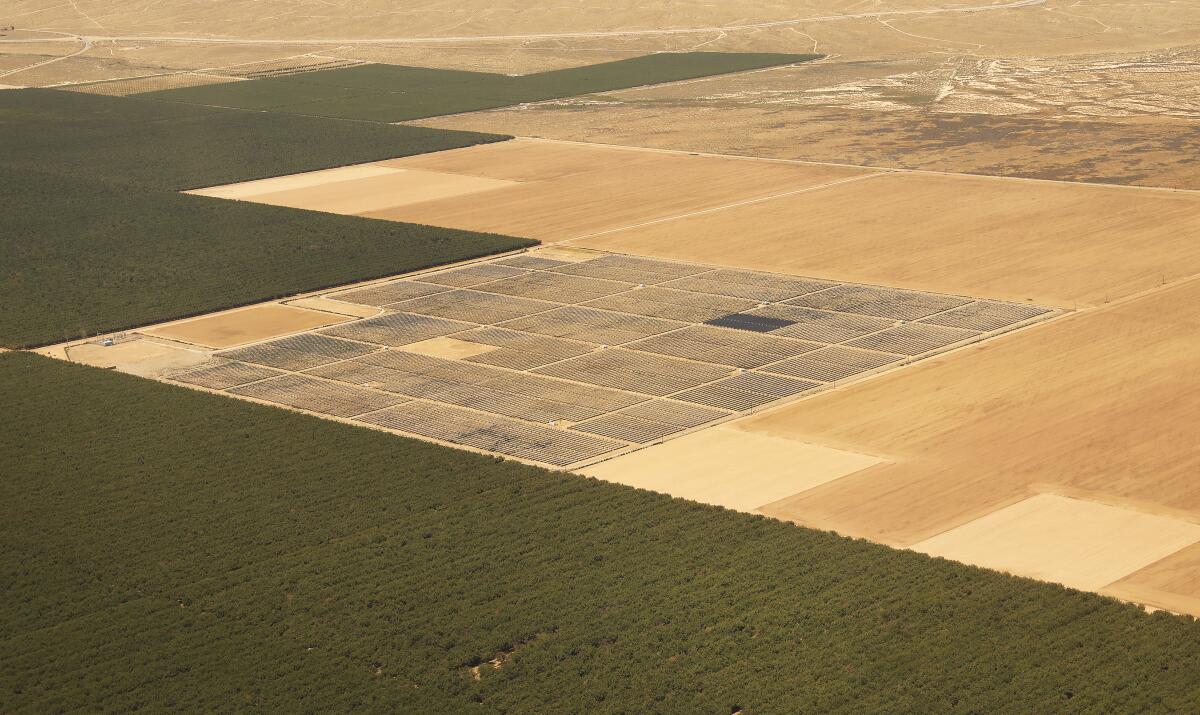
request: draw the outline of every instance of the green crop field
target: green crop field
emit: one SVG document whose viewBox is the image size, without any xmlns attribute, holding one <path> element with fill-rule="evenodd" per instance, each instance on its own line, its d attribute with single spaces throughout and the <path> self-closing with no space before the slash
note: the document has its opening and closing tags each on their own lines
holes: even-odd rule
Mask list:
<svg viewBox="0 0 1200 715">
<path fill-rule="evenodd" d="M 0 92 L 0 239 L 0 306 L 0 346 L 17 347 L 43 344 L 165 320 L 352 281 L 399 273 L 532 244 L 523 239 L 319 213 L 180 194 L 179 190 L 503 140 L 503 136 L 251 112 L 44 90 Z"/>
<path fill-rule="evenodd" d="M 586 94 L 809 61 L 821 56 L 810 54 L 688 52 L 684 53 L 661 53 L 606 63 L 520 76 L 388 65 L 369 65 L 253 80 L 148 92 L 138 96 L 169 101 L 323 116 L 395 122 Z"/>
<path fill-rule="evenodd" d="M 1188 712 L 1200 696 L 1200 624 L 1095 596 L 750 516 L 105 371 L 12 353 L 0 355 L 0 582 L 0 712 L 236 710 L 258 706 L 272 712 L 609 712 L 754 713 L 805 712 Z"/>
</svg>

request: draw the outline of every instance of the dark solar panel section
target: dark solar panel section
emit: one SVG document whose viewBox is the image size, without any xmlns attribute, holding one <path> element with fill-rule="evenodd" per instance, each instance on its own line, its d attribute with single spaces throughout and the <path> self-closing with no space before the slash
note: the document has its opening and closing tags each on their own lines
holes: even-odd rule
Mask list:
<svg viewBox="0 0 1200 715">
<path fill-rule="evenodd" d="M 704 321 L 706 325 L 764 333 L 778 330 L 794 324 L 793 321 L 771 316 L 735 313 Z"/>
</svg>

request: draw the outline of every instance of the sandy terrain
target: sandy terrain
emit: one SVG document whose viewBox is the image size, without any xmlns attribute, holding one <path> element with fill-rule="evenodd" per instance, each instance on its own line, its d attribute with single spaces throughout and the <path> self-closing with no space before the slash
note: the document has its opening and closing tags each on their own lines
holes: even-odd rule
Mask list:
<svg viewBox="0 0 1200 715">
<path fill-rule="evenodd" d="M 361 305 L 320 297 L 309 297 L 286 301 L 285 305 L 354 317 L 373 317 L 381 312 L 379 308 Z"/>
<path fill-rule="evenodd" d="M 797 191 L 870 173 L 856 168 L 777 162 L 764 162 L 576 144 L 517 140 L 322 172 L 204 189 L 203 194 L 392 220 L 522 236 L 553 241 Z M 273 186 L 296 187 L 268 194 Z"/>
<path fill-rule="evenodd" d="M 895 173 L 772 200 L 598 236 L 574 244 L 599 249 L 914 288 L 1055 305 L 1068 308 L 1100 303 L 1200 272 L 1200 249 L 1190 237 L 1200 228 L 1200 194 L 927 174 Z M 737 252 L 730 252 L 728 236 L 738 236 Z"/>
<path fill-rule="evenodd" d="M 1104 588 L 1101 592 L 1120 598 L 1147 604 L 1175 612 L 1200 615 L 1200 545 L 1192 545 L 1140 570 L 1133 574 Z"/>
<path fill-rule="evenodd" d="M 107 346 L 92 342 L 72 346 L 61 356 L 66 359 L 97 367 L 107 368 L 118 367 L 121 371 L 145 377 L 158 377 L 176 370 L 199 364 L 209 359 L 207 353 L 145 339 L 134 339 Z"/>
<path fill-rule="evenodd" d="M 760 506 L 880 463 L 880 458 L 767 435 L 717 426 L 584 468 L 582 473 L 592 477 L 742 511 L 753 511 Z"/>
<path fill-rule="evenodd" d="M 350 318 L 329 313 L 269 303 L 196 318 L 179 321 L 138 331 L 145 334 L 212 348 L 224 348 L 343 322 Z"/>
<path fill-rule="evenodd" d="M 1003 508 L 976 520 L 912 545 L 912 550 L 1087 590 L 1098 590 L 1127 575 L 1200 541 L 1200 525 L 1163 516 L 1050 494 L 1042 494 Z"/>
<path fill-rule="evenodd" d="M 260 203 L 325 211 L 338 214 L 361 215 L 393 209 L 404 205 L 475 194 L 496 189 L 515 186 L 515 182 L 427 171 L 398 169 L 372 165 L 361 165 L 304 175 L 288 176 L 209 190 L 203 189 L 191 193 L 252 201 Z"/>
<path fill-rule="evenodd" d="M 497 348 L 493 346 L 465 341 L 447 337 L 438 337 L 404 346 L 406 351 L 423 355 L 448 359 L 461 359 L 495 351 Z"/>
</svg>

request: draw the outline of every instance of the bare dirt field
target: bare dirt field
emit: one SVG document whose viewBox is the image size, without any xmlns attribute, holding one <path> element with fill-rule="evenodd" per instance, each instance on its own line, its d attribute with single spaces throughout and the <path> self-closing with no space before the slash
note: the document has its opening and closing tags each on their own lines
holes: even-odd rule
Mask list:
<svg viewBox="0 0 1200 715">
<path fill-rule="evenodd" d="M 755 160 L 560 142 L 517 140 L 409 158 L 201 190 L 203 194 L 357 215 L 570 242 L 574 246 L 676 260 L 1044 304 L 1071 309 L 1097 305 L 1200 272 L 1200 249 L 1191 237 L 1200 227 L 1200 193 L 912 172 L 880 172 L 844 166 Z"/>
<path fill-rule="evenodd" d="M 990 344 L 970 347 L 929 362 L 735 423 L 743 429 L 889 456 L 893 461 L 766 507 L 763 512 L 894 544 L 909 545 L 1038 492 L 1049 491 L 1130 505 L 1147 512 L 1200 517 L 1200 491 L 1191 477 L 1200 462 L 1185 436 L 1197 417 L 1200 364 L 1196 330 L 1200 325 L 1191 304 L 1200 296 L 1200 282 L 1193 281 L 1102 308 L 1072 314 Z"/>
<path fill-rule="evenodd" d="M 588 467 L 581 472 L 593 477 L 742 511 L 753 512 L 759 507 L 877 464 L 884 461 L 876 457 L 829 448 L 765 434 L 717 426 Z"/>
<path fill-rule="evenodd" d="M 1200 228 L 1200 194 L 938 174 L 889 173 L 804 193 L 599 235 L 572 243 L 591 248 L 772 270 L 802 271 L 810 275 L 1015 300 L 1028 300 L 1070 308 L 1097 304 L 1200 272 L 1200 249 L 1191 238 Z M 730 250 L 730 236 L 737 236 L 736 251 Z"/>
<path fill-rule="evenodd" d="M 145 334 L 212 348 L 224 348 L 343 322 L 350 318 L 332 313 L 276 304 L 263 304 L 202 317 L 179 321 L 139 331 Z"/>
<path fill-rule="evenodd" d="M 1200 524 L 1109 505 L 1050 494 L 1041 494 L 1027 499 L 913 545 L 913 550 L 1042 580 L 1052 581 L 1083 590 L 1099 590 L 1123 577 L 1200 541 Z"/>
<path fill-rule="evenodd" d="M 631 150 L 615 147 L 518 140 L 309 174 L 205 189 L 198 193 L 392 220 L 522 236 L 553 241 L 797 191 L 872 173 L 857 168 L 776 162 L 754 162 L 741 159 Z"/>
</svg>

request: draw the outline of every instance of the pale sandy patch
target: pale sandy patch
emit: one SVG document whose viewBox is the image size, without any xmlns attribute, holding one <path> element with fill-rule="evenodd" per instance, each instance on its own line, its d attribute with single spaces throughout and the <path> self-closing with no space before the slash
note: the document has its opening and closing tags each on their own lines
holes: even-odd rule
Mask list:
<svg viewBox="0 0 1200 715">
<path fill-rule="evenodd" d="M 1122 599 L 1150 605 L 1178 613 L 1186 613 L 1200 617 L 1200 544 L 1194 544 L 1178 551 L 1105 587 L 1101 592 Z"/>
<path fill-rule="evenodd" d="M 146 334 L 213 348 L 224 348 L 347 321 L 348 317 L 336 315 L 328 312 L 310 310 L 272 303 L 186 320 L 142 330 Z"/>
<path fill-rule="evenodd" d="M 1200 540 L 1200 525 L 1169 517 L 1154 515 L 1114 506 L 1042 493 L 913 545 L 913 550 L 1015 574 L 1058 583 L 1084 590 L 1096 590 Z"/>
<path fill-rule="evenodd" d="M 560 247 L 551 246 L 532 252 L 529 254 L 537 257 L 575 263 L 581 262 L 595 258 L 600 254 L 594 250 L 578 249 L 564 246 Z"/>
<path fill-rule="evenodd" d="M 691 500 L 746 512 L 755 511 L 758 507 L 875 465 L 884 461 L 876 457 L 741 430 L 726 426 L 718 426 L 621 456 L 583 469 L 583 474 L 608 481 L 659 492 Z"/>
<path fill-rule="evenodd" d="M 285 305 L 301 308 L 323 311 L 353 317 L 373 317 L 383 312 L 380 308 L 356 304 L 323 297 L 310 297 L 287 301 Z"/>
<path fill-rule="evenodd" d="M 497 350 L 494 346 L 459 340 L 447 337 L 439 337 L 403 346 L 404 351 L 435 357 L 450 359 L 462 359 Z"/>
<path fill-rule="evenodd" d="M 259 193 L 250 198 L 255 202 L 334 213 L 353 215 L 399 209 L 410 204 L 461 197 L 519 185 L 514 182 L 444 173 L 412 170 L 389 170 L 389 173 L 267 193 Z"/>
<path fill-rule="evenodd" d="M 325 186 L 339 182 L 398 174 L 401 170 L 375 164 L 362 164 L 269 178 L 192 190 L 186 193 L 229 199 L 249 200 L 261 195 L 320 186 Z"/>
<path fill-rule="evenodd" d="M 73 361 L 97 367 L 118 369 L 123 372 L 150 377 L 201 363 L 209 359 L 205 353 L 143 339 L 138 339 L 107 346 L 96 343 L 86 343 L 72 346 L 66 350 L 66 355 Z"/>
</svg>

